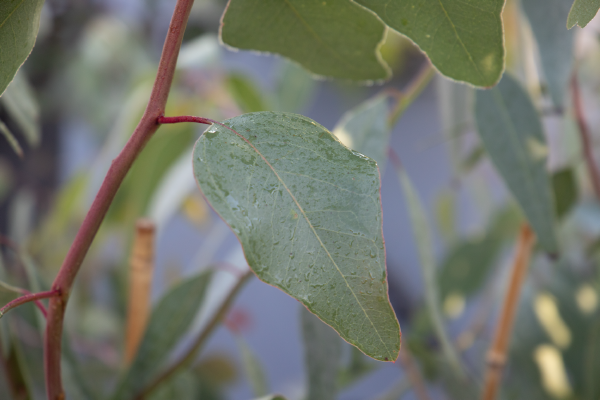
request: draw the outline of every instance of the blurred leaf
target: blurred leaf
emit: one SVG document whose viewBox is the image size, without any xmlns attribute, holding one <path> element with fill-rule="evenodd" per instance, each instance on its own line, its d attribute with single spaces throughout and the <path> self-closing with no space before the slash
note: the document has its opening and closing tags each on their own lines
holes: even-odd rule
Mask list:
<svg viewBox="0 0 600 400">
<path fill-rule="evenodd" d="M 381 395 L 378 396 L 374 399 L 379 400 L 397 400 L 402 398 L 404 394 L 405 394 L 411 389 L 411 385 L 410 381 L 406 378 L 404 378 L 394 383 L 394 385 Z"/>
<path fill-rule="evenodd" d="M 522 0 L 521 4 L 529 21 L 538 46 L 543 70 L 551 97 L 556 107 L 562 108 L 566 91 L 571 75 L 574 60 L 573 53 L 573 45 L 574 31 L 569 31 L 564 28 L 563 24 L 569 13 L 570 0 Z"/>
<path fill-rule="evenodd" d="M 194 149 L 194 173 L 199 186 L 214 209 L 230 226 L 242 244 L 249 265 L 260 279 L 279 288 L 299 300 L 312 312 L 335 329 L 348 342 L 358 347 L 368 355 L 379 360 L 391 361 L 397 359 L 400 343 L 399 325 L 388 300 L 383 239 L 381 228 L 380 181 L 375 162 L 343 146 L 324 127 L 305 117 L 287 113 L 264 112 L 243 115 L 225 121 L 226 127 L 214 125 L 199 139 Z"/>
<path fill-rule="evenodd" d="M 244 112 L 251 112 L 266 111 L 267 107 L 259 90 L 250 79 L 240 74 L 233 73 L 227 79 L 227 84 L 229 91 L 239 107 Z"/>
<path fill-rule="evenodd" d="M 441 297 L 444 302 L 449 295 L 455 294 L 467 297 L 480 289 L 495 263 L 506 241 L 513 239 L 520 222 L 513 208 L 509 207 L 497 213 L 483 235 L 476 236 L 457 243 L 446 255 L 438 272 L 438 283 Z"/>
<path fill-rule="evenodd" d="M 433 326 L 433 329 L 441 345 L 444 356 L 458 377 L 464 376 L 464 370 L 458 355 L 449 338 L 444 326 L 444 320 L 441 312 L 439 295 L 436 278 L 436 262 L 434 258 L 434 254 L 432 238 L 426 214 L 420 198 L 408 176 L 402 167 L 396 162 L 396 172 L 405 196 L 407 207 L 418 252 L 423 276 L 426 306 Z"/>
<path fill-rule="evenodd" d="M 35 147 L 39 145 L 41 139 L 41 135 L 39 123 L 39 107 L 33 91 L 22 71 L 14 77 L 14 79 L 0 98 L 0 102 L 6 110 L 8 114 L 16 124 L 27 141 L 29 145 Z"/>
<path fill-rule="evenodd" d="M 513 77 L 506 73 L 500 83 L 494 89 L 477 91 L 475 111 L 479 134 L 489 156 L 530 223 L 542 248 L 549 252 L 556 252 L 558 248 L 554 227 L 554 205 L 550 178 L 546 168 L 548 150 L 538 114 L 526 92 Z"/>
<path fill-rule="evenodd" d="M 340 368 L 341 356 L 341 343 L 340 338 L 333 329 L 325 324 L 302 306 L 300 315 L 304 347 L 305 371 L 307 378 L 307 383 L 308 399 L 315 399 L 332 400 L 336 398 L 337 386 L 337 379 Z"/>
<path fill-rule="evenodd" d="M 466 2 L 455 0 L 443 2 L 424 2 L 416 0 L 402 1 L 384 0 L 357 0 L 357 2 L 375 12 L 387 25 L 410 38 L 426 53 L 435 67 L 443 74 L 453 79 L 470 83 L 476 86 L 487 87 L 495 85 L 500 78 L 504 67 L 504 57 L 503 34 L 501 16 L 504 0 L 470 1 Z"/>
<path fill-rule="evenodd" d="M 178 373 L 172 378 L 160 386 L 153 392 L 147 396 L 147 400 L 197 400 L 197 393 L 198 389 L 195 378 L 191 372 L 185 370 Z"/>
<path fill-rule="evenodd" d="M 441 234 L 446 243 L 451 243 L 455 240 L 456 234 L 456 218 L 455 213 L 456 207 L 455 200 L 455 196 L 452 190 L 445 190 L 437 197 L 435 211 L 438 227 Z"/>
<path fill-rule="evenodd" d="M 286 400 L 286 398 L 280 395 L 269 395 L 267 396 L 261 397 L 254 400 Z"/>
<path fill-rule="evenodd" d="M 371 13 L 358 5 L 344 0 L 332 0 L 325 2 L 313 0 L 292 0 L 284 2 L 273 0 L 231 0 L 222 19 L 221 38 L 226 45 L 241 49 L 263 51 L 280 54 L 293 60 L 317 75 L 360 81 L 369 81 L 387 79 L 390 75 L 388 69 L 378 57 L 377 49 L 384 36 L 385 26 Z"/>
<path fill-rule="evenodd" d="M 585 345 L 586 345 L 583 363 L 585 367 L 584 387 L 583 388 L 582 398 L 588 400 L 596 399 L 600 398 L 600 381 L 598 377 L 600 373 L 600 320 L 596 320 L 589 330 Z"/>
<path fill-rule="evenodd" d="M 474 88 L 448 79 L 436 79 L 437 96 L 437 102 L 444 135 L 444 139 L 448 147 L 450 157 L 455 173 L 462 173 L 462 156 L 463 146 L 461 140 L 461 136 L 472 128 L 473 124 L 473 110 L 472 106 L 474 95 Z"/>
<path fill-rule="evenodd" d="M 20 158 L 23 158 L 24 154 L 22 149 L 17 140 L 5 124 L 1 121 L 0 122 L 0 134 L 2 134 L 13 150 Z"/>
<path fill-rule="evenodd" d="M 555 172 L 552 176 L 552 184 L 555 203 L 555 211 L 557 219 L 560 219 L 566 215 L 573 207 L 576 203 L 578 198 L 578 190 L 574 173 L 573 168 L 565 168 Z"/>
<path fill-rule="evenodd" d="M 194 367 L 194 371 L 205 380 L 217 385 L 232 384 L 237 378 L 238 373 L 235 364 L 230 360 L 226 354 L 214 354 L 207 357 L 203 357 L 199 363 Z"/>
<path fill-rule="evenodd" d="M 303 110 L 315 91 L 315 81 L 311 74 L 295 63 L 284 60 L 281 64 L 280 76 L 277 82 L 274 105 L 272 109 L 278 111 L 295 112 L 299 112 Z"/>
<path fill-rule="evenodd" d="M 34 45 L 38 33 L 41 13 L 44 0 L 31 0 L 27 1 L 11 0 L 3 0 L 0 4 L 0 47 L 3 51 L 0 55 L 0 97 L 11 82 L 17 71 L 28 57 Z"/>
<path fill-rule="evenodd" d="M 485 150 L 482 145 L 477 147 L 473 148 L 471 152 L 467 155 L 463 161 L 461 166 L 464 173 L 468 172 L 478 165 L 478 163 L 482 160 L 485 155 Z"/>
<path fill-rule="evenodd" d="M 177 62 L 177 69 L 201 69 L 207 66 L 218 62 L 221 54 L 221 47 L 217 35 L 212 33 L 208 33 L 186 42 L 181 47 Z"/>
<path fill-rule="evenodd" d="M 350 148 L 375 160 L 379 168 L 381 176 L 387 159 L 387 152 L 391 130 L 388 123 L 390 109 L 388 104 L 390 96 L 384 93 L 376 96 L 366 101 L 344 114 L 333 130 L 333 134 L 345 145 Z"/>
<path fill-rule="evenodd" d="M 133 397 L 153 379 L 163 365 L 169 353 L 190 326 L 204 298 L 205 291 L 212 274 L 210 270 L 199 274 L 180 283 L 167 292 L 153 309 L 146 330 L 135 359 L 120 383 L 112 399 L 129 399 Z"/>
<path fill-rule="evenodd" d="M 350 364 L 340 367 L 337 379 L 339 389 L 342 389 L 354 383 L 377 368 L 377 365 L 354 346 L 350 346 Z"/>
<path fill-rule="evenodd" d="M 572 29 L 575 25 L 579 25 L 582 29 L 584 27 L 593 19 L 600 8 L 600 0 L 575 0 L 573 3 L 568 16 L 566 25 L 568 29 Z"/>
<path fill-rule="evenodd" d="M 237 339 L 237 343 L 242 355 L 242 363 L 247 378 L 253 391 L 254 396 L 265 396 L 268 392 L 268 387 L 266 375 L 260 362 L 254 353 L 249 347 L 241 336 L 238 335 Z"/>
</svg>

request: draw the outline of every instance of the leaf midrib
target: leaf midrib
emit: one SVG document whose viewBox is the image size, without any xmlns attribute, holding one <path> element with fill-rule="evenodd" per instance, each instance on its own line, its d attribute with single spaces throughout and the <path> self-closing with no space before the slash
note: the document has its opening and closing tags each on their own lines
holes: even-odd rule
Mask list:
<svg viewBox="0 0 600 400">
<path fill-rule="evenodd" d="M 394 359 L 394 355 L 391 353 L 382 337 L 357 296 L 350 286 L 344 275 L 321 240 L 314 227 L 307 216 L 304 210 L 278 173 L 275 169 L 259 150 L 246 138 L 232 128 L 224 124 L 216 122 L 217 124 L 231 131 L 239 137 L 253 149 L 262 159 L 272 171 L 292 199 L 304 218 L 316 238 L 330 260 L 333 264 L 351 293 L 367 319 L 376 333 L 379 339 L 385 348 L 390 359 Z"/>
</svg>

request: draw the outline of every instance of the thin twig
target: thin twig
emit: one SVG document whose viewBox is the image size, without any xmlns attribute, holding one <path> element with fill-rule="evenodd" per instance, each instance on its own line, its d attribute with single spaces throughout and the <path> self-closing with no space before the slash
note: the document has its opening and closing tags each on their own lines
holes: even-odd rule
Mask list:
<svg viewBox="0 0 600 400">
<path fill-rule="evenodd" d="M 0 318 L 12 309 L 29 302 L 39 302 L 39 300 L 49 298 L 60 296 L 60 291 L 56 290 L 50 290 L 50 291 L 35 293 L 30 293 L 20 297 L 6 304 L 4 307 L 0 308 Z M 39 306 L 41 310 L 45 317 L 48 315 L 44 306 L 40 304 Z"/>
<path fill-rule="evenodd" d="M 193 0 L 177 0 L 162 52 L 157 74 L 147 107 L 137 127 L 121 152 L 113 162 L 81 226 L 52 286 L 52 290 L 59 290 L 61 295 L 51 298 L 48 311 L 48 321 L 44 338 L 44 359 L 47 395 L 49 400 L 63 400 L 65 396 L 62 386 L 60 366 L 62 333 L 64 314 L 72 285 L 82 263 L 120 185 L 135 160 L 159 126 L 157 119 L 164 114 L 165 107 L 174 75 L 177 59 Z"/>
<path fill-rule="evenodd" d="M 182 367 L 186 366 L 196 358 L 198 352 L 202 347 L 215 329 L 224 318 L 232 303 L 236 295 L 252 275 L 252 271 L 248 271 L 244 276 L 239 279 L 235 286 L 233 286 L 218 310 L 214 314 L 205 327 L 200 333 L 190 348 L 164 372 L 155 379 L 134 398 L 137 400 L 141 400 L 163 383 Z"/>
<path fill-rule="evenodd" d="M 574 71 L 572 77 L 571 84 L 572 98 L 576 120 L 579 128 L 580 135 L 583 154 L 596 198 L 600 201 L 600 172 L 594 160 L 592 138 L 583 114 L 583 109 L 576 71 Z"/>
<path fill-rule="evenodd" d="M 535 239 L 535 235 L 528 225 L 523 225 L 519 233 L 517 250 L 511 273 L 510 281 L 497 327 L 494 340 L 487 357 L 487 369 L 484 387 L 482 397 L 483 400 L 494 400 L 501 380 L 503 368 L 506 362 L 506 355 L 516 311 L 522 286 L 525 279 L 530 257 Z"/>
<path fill-rule="evenodd" d="M 410 382 L 416 396 L 420 400 L 429 400 L 430 398 L 424 383 L 424 381 L 418 368 L 408 351 L 401 349 L 399 356 L 399 360 L 405 372 L 407 377 Z"/>
<path fill-rule="evenodd" d="M 216 123 L 213 120 L 205 118 L 193 116 L 181 116 L 171 117 L 159 116 L 157 120 L 158 124 L 172 124 L 176 123 L 189 122 L 205 124 L 210 125 Z"/>
<path fill-rule="evenodd" d="M 388 122 L 389 128 L 393 127 L 406 110 L 427 86 L 435 74 L 435 70 L 429 61 L 426 61 L 426 65 L 421 69 L 416 77 L 411 81 L 406 89 L 402 91 L 395 91 L 397 102 L 395 107 L 390 114 Z"/>
</svg>

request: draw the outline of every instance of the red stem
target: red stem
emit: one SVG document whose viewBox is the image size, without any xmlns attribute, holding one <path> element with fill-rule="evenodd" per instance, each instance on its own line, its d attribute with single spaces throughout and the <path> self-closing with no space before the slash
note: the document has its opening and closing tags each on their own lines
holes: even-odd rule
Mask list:
<svg viewBox="0 0 600 400">
<path fill-rule="evenodd" d="M 158 124 L 169 124 L 187 122 L 199 123 L 204 124 L 211 125 L 217 122 L 210 119 L 200 117 L 190 116 L 183 116 L 171 117 L 159 116 L 157 120 Z"/>
<path fill-rule="evenodd" d="M 45 307 L 39 300 L 47 298 L 57 297 L 61 294 L 59 290 L 50 290 L 50 291 L 35 293 L 30 293 L 20 297 L 10 302 L 0 309 L 0 318 L 5 314 L 12 309 L 29 302 L 35 302 L 38 306 L 46 318 L 47 314 Z"/>
<path fill-rule="evenodd" d="M 145 112 L 131 137 L 119 155 L 114 160 L 83 222 L 52 286 L 52 290 L 58 290 L 61 295 L 51 298 L 48 310 L 47 324 L 44 340 L 44 357 L 47 395 L 49 400 L 63 400 L 65 396 L 62 386 L 60 366 L 61 356 L 61 343 L 64 313 L 73 282 L 107 211 L 120 185 L 134 161 L 158 127 L 158 118 L 163 115 L 174 74 L 177 58 L 192 5 L 194 0 L 177 0 L 163 49 L 154 86 Z"/>
<path fill-rule="evenodd" d="M 583 114 L 583 110 L 577 77 L 576 71 L 574 71 L 572 77 L 571 85 L 572 93 L 572 98 L 576 120 L 578 124 L 582 145 L 582 149 L 587 169 L 591 179 L 592 185 L 596 198 L 600 201 L 600 173 L 594 161 L 593 149 L 593 145 L 590 133 Z"/>
</svg>

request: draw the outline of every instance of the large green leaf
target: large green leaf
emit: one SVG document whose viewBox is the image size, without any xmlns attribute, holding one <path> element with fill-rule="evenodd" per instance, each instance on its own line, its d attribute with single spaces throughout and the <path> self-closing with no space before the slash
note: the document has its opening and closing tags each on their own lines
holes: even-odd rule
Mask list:
<svg viewBox="0 0 600 400">
<path fill-rule="evenodd" d="M 206 271 L 182 282 L 165 294 L 153 310 L 135 359 L 118 387 L 113 399 L 131 399 L 154 378 L 164 363 L 168 354 L 190 326 L 202 302 L 209 281 L 212 275 L 211 271 Z"/>
<path fill-rule="evenodd" d="M 337 331 L 341 337 L 373 358 L 388 361 L 397 359 L 400 346 L 399 326 L 388 299 L 380 197 L 380 181 L 376 162 L 343 146 L 329 131 L 308 118 L 295 114 L 276 112 L 262 112 L 243 115 L 225 121 L 225 126 L 213 125 L 198 141 L 194 149 L 193 163 L 195 176 L 200 188 L 217 213 L 228 223 L 242 244 L 249 265 L 261 280 L 279 288 L 299 300 L 312 312 Z"/>
<path fill-rule="evenodd" d="M 330 327 L 326 325 L 315 316 L 302 307 L 301 314 L 301 322 L 305 353 L 305 363 L 308 387 L 308 399 L 336 399 L 338 373 L 340 369 L 341 355 L 341 341 L 339 337 Z"/>
<path fill-rule="evenodd" d="M 594 18 L 600 8 L 600 0 L 575 0 L 572 6 L 568 15 L 567 22 L 567 28 L 570 29 L 577 25 L 583 28 Z"/>
<path fill-rule="evenodd" d="M 479 135 L 489 156 L 523 211 L 535 233 L 540 244 L 546 251 L 557 252 L 557 242 L 554 227 L 554 203 L 550 178 L 546 168 L 546 163 L 548 151 L 539 116 L 528 95 L 515 79 L 506 73 L 502 80 L 495 88 L 477 93 L 475 111 Z"/>
<path fill-rule="evenodd" d="M 354 3 L 347 0 L 286 0 L 230 0 L 222 20 L 221 37 L 224 43 L 235 48 L 270 52 L 280 54 L 295 61 L 317 75 L 360 81 L 379 80 L 388 78 L 389 70 L 379 56 L 377 50 L 384 37 L 385 27 L 373 14 Z"/>
<path fill-rule="evenodd" d="M 570 0 L 522 0 L 521 4 L 529 21 L 538 46 L 541 62 L 549 92 L 556 107 L 562 107 L 569 80 L 571 76 L 574 59 L 573 54 L 573 44 L 574 32 L 565 29 L 563 24 L 569 12 Z"/>
<path fill-rule="evenodd" d="M 370 99 L 351 110 L 345 113 L 336 126 L 333 131 L 334 135 L 348 147 L 353 149 L 375 160 L 381 172 L 385 164 L 387 157 L 387 152 L 390 135 L 390 128 L 388 122 L 390 108 L 389 103 L 390 96 L 384 93 L 376 96 Z"/>
<path fill-rule="evenodd" d="M 477 86 L 488 87 L 495 85 L 501 77 L 504 66 L 503 30 L 501 16 L 504 0 L 447 0 L 431 1 L 409 0 L 355 0 L 360 4 L 375 12 L 387 25 L 410 38 L 424 51 L 438 70 L 443 74 L 453 79 L 470 83 Z"/>
<path fill-rule="evenodd" d="M 4 92 L 20 67 L 29 55 L 34 45 L 37 36 L 42 8 L 44 0 L 1 0 L 0 6 L 0 95 Z"/>
</svg>

